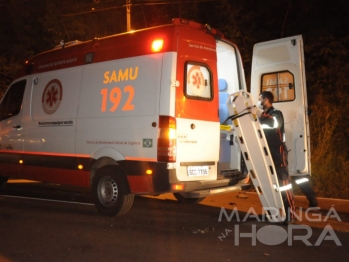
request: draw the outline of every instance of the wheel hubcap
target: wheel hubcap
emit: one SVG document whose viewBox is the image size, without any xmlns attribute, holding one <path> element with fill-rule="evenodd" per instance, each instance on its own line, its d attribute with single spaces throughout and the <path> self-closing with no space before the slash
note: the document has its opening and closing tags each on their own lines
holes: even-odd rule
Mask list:
<svg viewBox="0 0 349 262">
<path fill-rule="evenodd" d="M 106 177 L 102 179 L 99 184 L 99 198 L 101 203 L 106 206 L 110 206 L 114 205 L 117 199 L 118 195 L 118 190 L 117 183 L 113 179 L 109 177 Z"/>
</svg>

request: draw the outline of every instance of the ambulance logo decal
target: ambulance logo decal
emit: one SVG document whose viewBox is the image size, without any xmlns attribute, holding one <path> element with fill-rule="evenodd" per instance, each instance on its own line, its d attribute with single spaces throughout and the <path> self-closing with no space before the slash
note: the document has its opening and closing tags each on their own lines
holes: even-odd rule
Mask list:
<svg viewBox="0 0 349 262">
<path fill-rule="evenodd" d="M 45 113 L 49 114 L 53 114 L 59 107 L 62 99 L 63 91 L 61 82 L 57 79 L 52 79 L 46 86 L 43 92 L 42 97 L 42 106 Z"/>
<path fill-rule="evenodd" d="M 192 67 L 191 67 L 187 75 L 187 81 L 192 93 L 197 96 L 201 96 L 203 92 L 205 89 L 205 80 L 203 74 L 200 69 L 200 66 L 194 66 Z"/>
</svg>

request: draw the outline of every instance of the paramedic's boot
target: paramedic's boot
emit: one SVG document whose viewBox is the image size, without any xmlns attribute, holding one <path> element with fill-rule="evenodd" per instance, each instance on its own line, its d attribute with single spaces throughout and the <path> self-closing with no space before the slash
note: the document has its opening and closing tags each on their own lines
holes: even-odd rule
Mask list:
<svg viewBox="0 0 349 262">
<path fill-rule="evenodd" d="M 310 197 L 312 198 L 308 198 L 309 203 L 309 207 L 317 207 L 318 206 L 318 202 L 316 198 L 317 197 Z"/>
</svg>

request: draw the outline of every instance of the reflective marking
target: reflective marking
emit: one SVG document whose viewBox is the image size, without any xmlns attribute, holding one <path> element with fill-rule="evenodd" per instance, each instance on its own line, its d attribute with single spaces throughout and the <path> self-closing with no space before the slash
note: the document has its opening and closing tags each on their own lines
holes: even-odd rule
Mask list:
<svg viewBox="0 0 349 262">
<path fill-rule="evenodd" d="M 261 125 L 263 129 L 276 129 L 278 126 L 279 125 L 276 117 L 273 117 L 274 122 L 274 126 L 272 127 L 266 124 L 263 124 Z"/>
<path fill-rule="evenodd" d="M 140 161 L 144 161 L 155 162 L 158 160 L 155 158 L 147 158 L 131 157 L 127 157 L 126 155 L 125 160 Z"/>
<path fill-rule="evenodd" d="M 292 184 L 288 184 L 288 185 L 280 187 L 279 188 L 280 191 L 284 191 L 292 188 Z"/>
<path fill-rule="evenodd" d="M 297 185 L 298 184 L 299 184 L 309 181 L 309 179 L 307 178 L 301 178 L 303 179 L 299 179 L 295 181 Z"/>
</svg>

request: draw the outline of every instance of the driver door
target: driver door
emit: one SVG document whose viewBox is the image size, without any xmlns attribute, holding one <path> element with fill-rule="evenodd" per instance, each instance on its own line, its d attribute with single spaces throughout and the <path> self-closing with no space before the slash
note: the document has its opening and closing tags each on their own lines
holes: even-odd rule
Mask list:
<svg viewBox="0 0 349 262">
<path fill-rule="evenodd" d="M 26 80 L 21 80 L 11 85 L 8 89 L 5 95 L 0 104 L 0 144 L 1 168 L 3 173 L 10 176 L 19 176 L 19 167 L 18 163 L 19 159 L 19 152 L 23 152 L 23 138 L 22 115 L 22 102 L 25 88 L 26 84 Z"/>
</svg>

